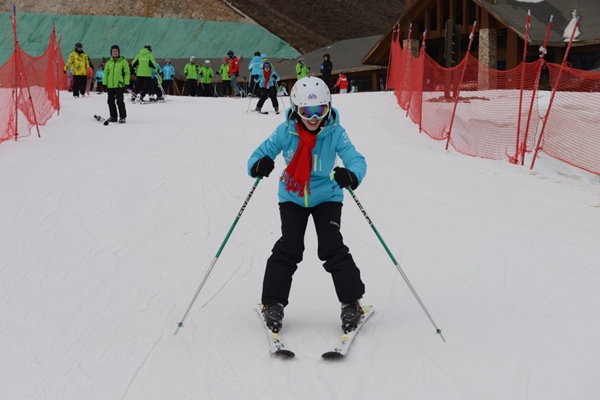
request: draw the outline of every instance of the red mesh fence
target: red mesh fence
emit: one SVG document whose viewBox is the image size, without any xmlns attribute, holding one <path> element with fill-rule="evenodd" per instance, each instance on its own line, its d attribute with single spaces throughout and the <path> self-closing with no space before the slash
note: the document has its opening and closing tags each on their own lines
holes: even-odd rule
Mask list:
<svg viewBox="0 0 600 400">
<path fill-rule="evenodd" d="M 40 57 L 33 57 L 25 53 L 19 45 L 16 35 L 16 19 L 13 14 L 11 21 L 15 38 L 15 45 L 14 52 L 4 65 L 0 67 L 0 143 L 6 140 L 29 136 L 33 127 L 45 124 L 59 108 L 58 89 L 66 89 L 66 79 L 62 73 L 64 63 L 60 50 L 60 46 L 56 43 L 55 30 L 52 31 L 47 49 Z"/>
<path fill-rule="evenodd" d="M 578 70 L 565 67 L 560 74 L 561 65 L 548 63 L 552 87 L 555 92 L 549 110 L 544 130 L 540 134 L 540 142 L 538 150 L 564 162 L 593 173 L 600 174 L 600 72 L 594 72 Z"/>
<path fill-rule="evenodd" d="M 516 163 L 523 163 L 526 152 L 541 151 L 562 161 L 600 175 L 600 74 L 566 68 L 559 77 L 560 65 L 546 64 L 542 58 L 535 62 L 521 64 L 509 71 L 494 70 L 482 64 L 468 53 L 457 67 L 443 68 L 428 56 L 422 48 L 420 56 L 415 58 L 409 48 L 402 49 L 399 42 L 392 42 L 388 88 L 393 88 L 399 104 L 418 127 L 435 140 L 446 140 L 456 151 L 467 155 Z M 547 110 L 547 120 L 544 132 L 538 132 L 538 127 L 542 127 L 538 99 L 539 78 L 541 70 L 546 65 L 549 69 L 552 86 L 557 90 Z"/>
</svg>

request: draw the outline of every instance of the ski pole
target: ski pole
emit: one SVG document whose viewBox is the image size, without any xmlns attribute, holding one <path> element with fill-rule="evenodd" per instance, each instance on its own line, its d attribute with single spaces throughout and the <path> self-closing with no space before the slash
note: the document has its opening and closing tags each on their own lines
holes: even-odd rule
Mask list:
<svg viewBox="0 0 600 400">
<path fill-rule="evenodd" d="M 423 310 L 436 330 L 435 334 L 439 334 L 441 339 L 446 342 L 441 329 L 439 329 L 429 312 L 421 300 L 416 291 L 403 270 L 396 260 L 371 220 L 351 188 L 350 187 L 346 187 L 364 216 L 376 235 L 394 264 Z"/>
<path fill-rule="evenodd" d="M 248 96 L 249 100 L 247 110 L 248 113 L 251 105 L 252 100 L 252 96 Z"/>
<path fill-rule="evenodd" d="M 258 184 L 262 177 L 257 177 L 253 186 L 246 198 L 227 234 L 203 278 L 192 299 L 181 320 L 177 325 L 178 325 L 174 335 L 176 335 L 181 327 L 183 327 L 183 323 L 186 319 L 190 311 L 200 292 L 217 261 L 229 238 L 246 207 L 256 188 Z"/>
</svg>

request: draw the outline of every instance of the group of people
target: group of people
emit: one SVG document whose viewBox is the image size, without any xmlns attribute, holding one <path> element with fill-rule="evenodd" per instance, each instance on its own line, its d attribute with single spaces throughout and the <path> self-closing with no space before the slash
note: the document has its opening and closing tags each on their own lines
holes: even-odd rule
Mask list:
<svg viewBox="0 0 600 400">
<path fill-rule="evenodd" d="M 92 75 L 95 79 L 97 93 L 107 92 L 110 115 L 109 122 L 126 123 L 126 109 L 123 99 L 124 91 L 131 92 L 133 101 L 143 101 L 147 94 L 151 100 L 164 101 L 164 95 L 173 94 L 173 82 L 176 72 L 169 58 L 161 68 L 152 54 L 152 47 L 146 44 L 130 63 L 121 55 L 119 45 L 110 46 L 111 58 L 103 65 L 101 64 L 94 76 L 89 58 L 84 51 L 81 43 L 77 43 L 65 66 L 65 72 L 69 71 L 72 75 L 73 84 L 72 89 L 74 98 L 89 92 Z M 182 72 L 186 78 L 183 94 L 189 96 L 200 96 L 211 97 L 216 96 L 216 87 L 215 76 L 220 75 L 223 82 L 224 96 L 240 97 L 242 90 L 238 82 L 240 67 L 238 58 L 231 49 L 224 58 L 218 71 L 214 71 L 209 59 L 201 66 L 196 63 L 196 57 L 192 56 Z M 246 95 L 259 98 L 255 111 L 261 112 L 265 102 L 270 99 L 275 112 L 279 114 L 279 105 L 277 96 L 288 96 L 286 82 L 280 82 L 280 78 L 267 58 L 266 54 L 256 51 L 248 66 L 251 81 Z M 338 87 L 340 93 L 346 93 L 348 89 L 348 78 L 340 71 L 336 84 L 332 84 L 332 75 L 333 65 L 329 54 L 325 54 L 320 66 L 321 78 L 331 94 Z M 296 73 L 298 81 L 310 75 L 310 68 L 305 63 L 304 57 L 300 57 L 296 66 Z"/>
<path fill-rule="evenodd" d="M 147 94 L 156 94 L 158 102 L 162 99 L 165 93 L 160 82 L 162 80 L 161 73 L 172 80 L 175 73 L 168 59 L 165 68 L 161 68 L 151 53 L 153 48 L 147 44 L 132 61 L 131 65 L 121 54 L 120 47 L 115 44 L 110 47 L 110 57 L 104 65 L 100 65 L 95 75 L 97 89 L 100 94 L 106 89 L 110 116 L 106 121 L 125 123 L 127 115 L 124 99 L 125 90 L 132 93 L 132 99 L 138 99 L 142 101 Z M 74 97 L 84 96 L 89 89 L 89 76 L 90 61 L 81 43 L 76 43 L 73 51 L 64 67 L 64 72 L 71 71 L 72 77 L 72 91 Z M 135 76 L 135 85 L 132 89 L 132 75 Z"/>
<path fill-rule="evenodd" d="M 216 96 L 216 82 L 212 80 L 215 75 L 220 75 L 224 85 L 224 96 L 230 96 L 232 91 L 234 97 L 241 97 L 241 89 L 237 81 L 239 76 L 239 59 L 231 49 L 223 59 L 219 70 L 215 72 L 211 66 L 210 60 L 205 60 L 204 65 L 200 66 L 196 63 L 196 56 L 191 56 L 183 71 L 186 80 L 183 94 L 190 96 L 198 96 L 211 97 Z"/>
<path fill-rule="evenodd" d="M 340 94 L 348 93 L 349 82 L 347 77 L 343 72 L 339 72 L 337 81 L 332 86 L 332 78 L 333 64 L 331 60 L 330 54 L 323 54 L 323 61 L 320 65 L 321 78 L 327 85 L 331 93 L 337 88 Z M 298 80 L 310 75 L 310 67 L 305 64 L 305 57 L 300 57 L 296 66 L 296 76 Z M 356 92 L 356 85 L 352 85 L 351 92 Z"/>
</svg>

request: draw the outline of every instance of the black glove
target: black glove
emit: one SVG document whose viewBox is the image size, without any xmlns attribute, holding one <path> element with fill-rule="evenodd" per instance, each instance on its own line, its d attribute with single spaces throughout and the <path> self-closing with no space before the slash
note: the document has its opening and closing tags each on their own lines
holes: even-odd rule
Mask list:
<svg viewBox="0 0 600 400">
<path fill-rule="evenodd" d="M 252 166 L 251 171 L 251 177 L 268 177 L 271 172 L 273 171 L 274 167 L 274 161 L 269 156 L 265 156 L 260 159 Z"/>
<path fill-rule="evenodd" d="M 341 188 L 345 188 L 349 186 L 354 191 L 358 186 L 358 180 L 355 174 L 349 170 L 345 168 L 341 167 L 334 167 L 334 178 Z"/>
</svg>

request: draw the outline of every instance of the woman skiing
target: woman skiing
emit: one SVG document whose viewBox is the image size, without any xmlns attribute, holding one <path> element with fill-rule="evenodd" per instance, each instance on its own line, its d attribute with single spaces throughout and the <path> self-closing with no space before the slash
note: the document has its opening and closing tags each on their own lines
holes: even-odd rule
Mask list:
<svg viewBox="0 0 600 400">
<path fill-rule="evenodd" d="M 280 176 L 278 189 L 282 236 L 275 244 L 266 265 L 262 294 L 263 316 L 268 327 L 275 333 L 280 330 L 291 287 L 292 277 L 303 257 L 305 232 L 310 215 L 313 219 L 318 239 L 318 258 L 324 262 L 323 267 L 331 274 L 338 299 L 342 307 L 341 320 L 344 333 L 355 329 L 363 312 L 359 302 L 365 290 L 359 271 L 340 233 L 341 213 L 344 187 L 356 189 L 366 175 L 366 163 L 364 158 L 355 148 L 344 129 L 339 123 L 339 112 L 331 107 L 331 94 L 324 81 L 316 77 L 306 77 L 297 81 L 290 93 L 291 108 L 286 111 L 286 119 L 252 154 L 248 161 L 248 173 L 253 177 L 268 177 L 274 168 L 274 160 L 279 154 L 283 155 L 286 167 Z M 336 166 L 338 157 L 343 163 L 344 167 Z"/>
</svg>

